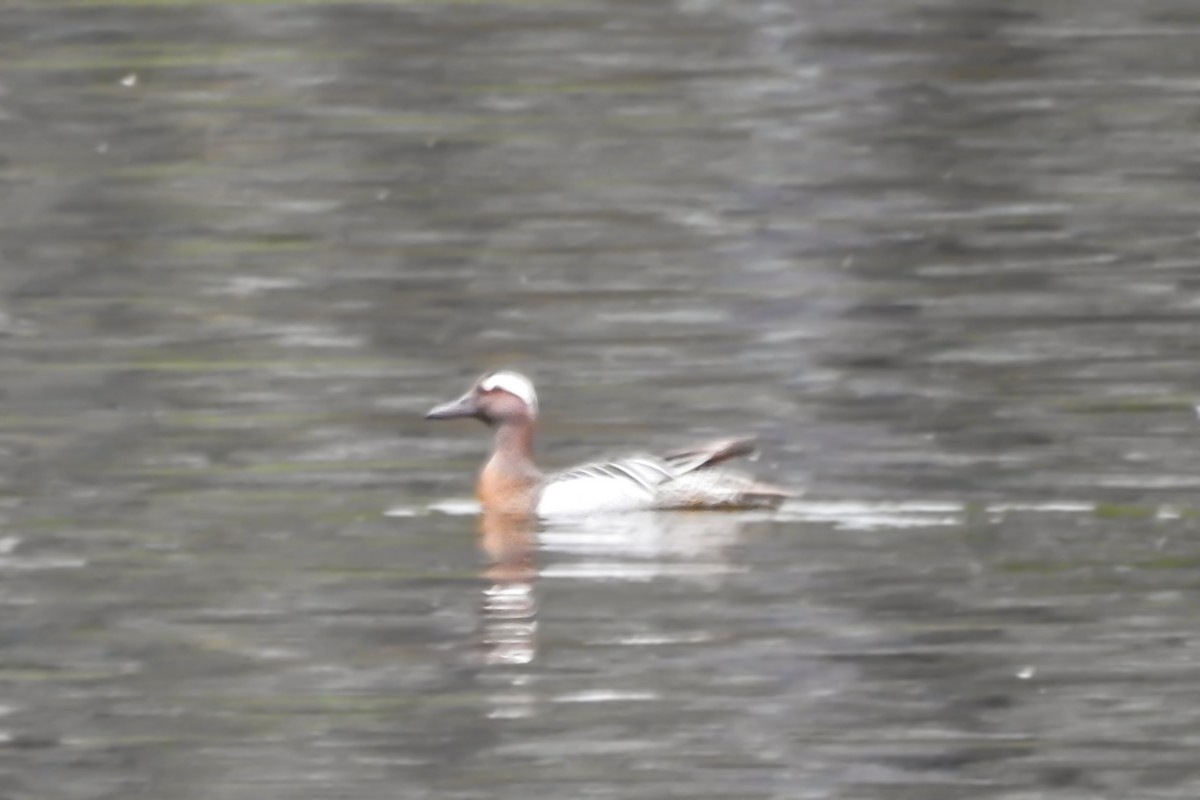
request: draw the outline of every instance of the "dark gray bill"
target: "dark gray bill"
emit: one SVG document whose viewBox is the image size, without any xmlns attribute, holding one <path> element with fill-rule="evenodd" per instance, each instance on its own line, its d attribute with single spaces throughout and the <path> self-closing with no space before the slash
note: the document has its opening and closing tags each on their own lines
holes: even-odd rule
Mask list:
<svg viewBox="0 0 1200 800">
<path fill-rule="evenodd" d="M 472 417 L 478 413 L 478 406 L 473 395 L 469 393 L 457 399 L 434 407 L 425 414 L 425 419 L 448 419 Z"/>
</svg>

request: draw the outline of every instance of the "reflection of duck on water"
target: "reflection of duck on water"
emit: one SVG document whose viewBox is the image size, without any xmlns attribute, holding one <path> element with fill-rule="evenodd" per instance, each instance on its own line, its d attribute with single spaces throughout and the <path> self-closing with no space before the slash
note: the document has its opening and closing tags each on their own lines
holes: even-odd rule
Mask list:
<svg viewBox="0 0 1200 800">
<path fill-rule="evenodd" d="M 616 581 L 641 581 L 664 576 L 686 580 L 713 581 L 740 569 L 726 559 L 726 549 L 739 539 L 746 525 L 769 517 L 744 514 L 633 513 L 614 516 L 576 517 L 540 528 L 534 517 L 485 510 L 480 516 L 480 544 L 488 563 L 481 573 L 487 584 L 482 593 L 480 621 L 485 663 L 492 664 L 529 664 L 537 657 L 537 612 L 536 582 L 542 574 L 536 559 L 538 548 L 569 555 L 568 559 L 551 568 L 546 574 L 558 578 Z"/>
<path fill-rule="evenodd" d="M 490 561 L 482 574 L 489 584 L 483 591 L 481 607 L 482 641 L 485 648 L 485 660 L 491 664 L 524 664 L 532 661 L 536 652 L 535 634 L 537 605 L 534 588 L 537 572 L 534 553 L 536 540 L 533 518 L 486 511 L 480 518 L 481 546 Z"/>
<path fill-rule="evenodd" d="M 426 419 L 477 418 L 496 430 L 493 452 L 479 478 L 477 491 L 484 508 L 526 515 L 555 516 L 597 513 L 679 509 L 775 508 L 792 493 L 723 468 L 724 462 L 754 452 L 753 439 L 735 438 L 661 456 L 642 455 L 584 465 L 553 476 L 544 476 L 533 463 L 533 436 L 539 404 L 531 381 L 518 373 L 503 371 L 483 376 L 462 397 L 429 410 Z"/>
</svg>

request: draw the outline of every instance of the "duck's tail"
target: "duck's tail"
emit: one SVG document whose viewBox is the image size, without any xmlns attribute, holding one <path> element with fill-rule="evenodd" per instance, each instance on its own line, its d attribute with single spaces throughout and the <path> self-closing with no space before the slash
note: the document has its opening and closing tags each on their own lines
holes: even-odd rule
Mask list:
<svg viewBox="0 0 1200 800">
<path fill-rule="evenodd" d="M 756 481 L 742 490 L 740 499 L 746 506 L 764 508 L 777 508 L 788 499 L 798 496 L 797 492 L 777 486 Z"/>
<path fill-rule="evenodd" d="M 798 493 L 785 488 L 762 482 L 742 474 L 714 468 L 736 458 L 753 455 L 758 450 L 754 437 L 736 437 L 716 441 L 665 455 L 663 459 L 676 471 L 677 476 L 668 495 L 679 508 L 775 508 Z"/>
</svg>

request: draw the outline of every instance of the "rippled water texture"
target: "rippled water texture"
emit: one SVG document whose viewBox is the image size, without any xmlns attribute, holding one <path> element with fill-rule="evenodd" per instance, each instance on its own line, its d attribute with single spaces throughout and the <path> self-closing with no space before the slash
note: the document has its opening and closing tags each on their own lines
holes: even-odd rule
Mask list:
<svg viewBox="0 0 1200 800">
<path fill-rule="evenodd" d="M 540 2 L 167 2 L 33 0 L 0 4 L 0 795 L 34 798 L 427 798 L 1195 800 L 1200 794 L 1200 420 L 1200 227 L 1200 9 L 1195 2 L 555 0 Z M 548 468 L 627 448 L 670 448 L 722 434 L 757 433 L 765 445 L 755 473 L 807 492 L 775 514 L 634 516 L 533 530 L 479 519 L 470 496 L 487 435 L 472 423 L 423 423 L 420 413 L 498 365 L 530 371 L 542 394 L 541 456 Z"/>
</svg>

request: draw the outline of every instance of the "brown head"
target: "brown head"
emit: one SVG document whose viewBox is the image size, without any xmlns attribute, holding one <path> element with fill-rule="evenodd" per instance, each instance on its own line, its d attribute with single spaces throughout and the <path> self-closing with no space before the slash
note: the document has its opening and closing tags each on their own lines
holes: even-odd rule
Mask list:
<svg viewBox="0 0 1200 800">
<path fill-rule="evenodd" d="M 531 381 L 519 373 L 508 371 L 499 371 L 482 376 L 461 398 L 434 407 L 424 415 L 426 419 L 476 418 L 493 427 L 515 422 L 531 422 L 536 418 L 538 409 L 537 398 Z"/>
</svg>

